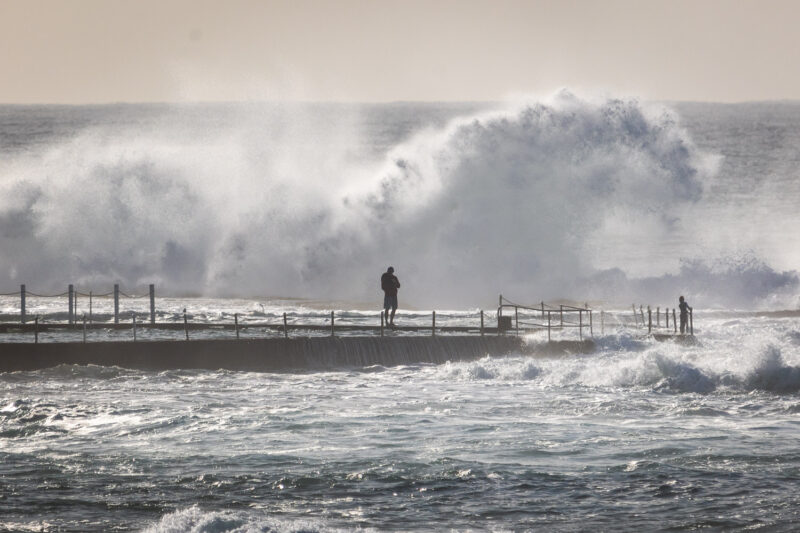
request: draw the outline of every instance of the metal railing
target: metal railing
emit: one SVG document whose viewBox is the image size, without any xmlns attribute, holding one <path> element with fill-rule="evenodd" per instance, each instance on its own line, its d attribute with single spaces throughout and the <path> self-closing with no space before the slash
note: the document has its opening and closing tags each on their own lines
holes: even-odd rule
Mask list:
<svg viewBox="0 0 800 533">
<path fill-rule="evenodd" d="M 675 308 L 670 309 L 665 307 L 662 312 L 661 308 L 657 306 L 654 314 L 650 305 L 645 306 L 640 304 L 638 311 L 635 304 L 632 304 L 634 327 L 641 329 L 647 329 L 649 334 L 662 332 L 669 333 L 671 329 L 673 334 L 678 334 L 679 324 L 678 320 L 679 316 Z M 693 326 L 693 309 L 689 307 L 686 319 L 686 324 L 682 324 L 680 334 L 694 335 Z"/>
<path fill-rule="evenodd" d="M 549 342 L 554 332 L 576 330 L 579 338 L 583 341 L 585 328 L 593 338 L 593 311 L 586 305 L 582 307 L 564 304 L 553 305 L 542 302 L 536 306 L 516 304 L 500 295 L 496 327 L 487 326 L 483 310 L 454 315 L 438 315 L 445 320 L 437 324 L 437 311 L 430 312 L 430 326 L 424 323 L 424 313 L 402 326 L 390 327 L 384 323 L 384 311 L 362 315 L 359 320 L 349 320 L 345 311 L 316 312 L 307 313 L 275 314 L 272 321 L 240 319 L 241 313 L 233 313 L 232 320 L 211 322 L 196 320 L 184 307 L 182 317 L 179 312 L 170 312 L 167 320 L 156 321 L 155 285 L 150 284 L 148 292 L 137 295 L 125 294 L 116 283 L 112 291 L 98 294 L 93 291 L 80 292 L 71 283 L 65 293 L 49 295 L 32 293 L 21 284 L 19 293 L 8 293 L 0 296 L 20 296 L 19 322 L 0 322 L 0 333 L 14 331 L 33 333 L 34 342 L 39 342 L 39 333 L 50 331 L 83 331 L 83 342 L 87 342 L 87 333 L 94 330 L 130 330 L 133 340 L 137 340 L 137 330 L 165 330 L 182 331 L 186 340 L 190 340 L 190 331 L 207 330 L 232 330 L 238 340 L 241 332 L 248 330 L 261 330 L 261 334 L 289 337 L 291 330 L 295 335 L 354 334 L 383 335 L 404 334 L 420 334 L 434 336 L 441 334 L 503 335 L 510 332 L 518 335 L 546 331 Z M 66 299 L 67 311 L 29 314 L 26 305 L 28 295 L 40 299 Z M 141 316 L 147 316 L 141 304 L 134 309 L 120 313 L 120 298 L 141 299 L 149 297 L 149 320 L 141 320 Z M 94 313 L 94 304 L 99 298 L 107 300 L 113 298 L 113 316 L 107 312 L 98 314 Z M 78 314 L 78 297 L 88 298 L 88 313 Z M 124 321 L 120 320 L 121 315 L 128 318 Z"/>
<path fill-rule="evenodd" d="M 577 329 L 579 337 L 582 341 L 584 334 L 584 329 L 588 327 L 589 333 L 593 338 L 593 310 L 586 305 L 582 307 L 563 304 L 553 305 L 542 302 L 536 306 L 517 304 L 500 295 L 497 313 L 498 319 L 498 331 L 513 331 L 515 334 L 546 331 L 549 342 L 554 331 Z M 504 311 L 514 314 L 504 314 Z"/>
<path fill-rule="evenodd" d="M 108 299 L 113 298 L 114 306 L 114 324 L 120 324 L 120 299 L 125 298 L 133 300 L 147 298 L 148 294 L 127 294 L 120 290 L 119 284 L 115 284 L 112 291 L 106 293 L 82 292 L 76 289 L 72 283 L 68 285 L 67 291 L 56 294 L 39 294 L 27 290 L 26 285 L 22 283 L 19 292 L 3 293 L 0 296 L 13 296 L 19 294 L 20 302 L 20 308 L 19 319 L 21 324 L 27 323 L 29 319 L 27 300 L 29 296 L 40 299 L 54 299 L 67 297 L 67 322 L 71 325 L 76 324 L 78 315 L 78 303 L 80 297 L 88 298 L 88 320 L 91 325 L 94 321 L 94 304 L 96 300 Z M 150 312 L 150 322 L 155 323 L 156 310 L 155 305 L 155 285 L 149 284 Z"/>
</svg>

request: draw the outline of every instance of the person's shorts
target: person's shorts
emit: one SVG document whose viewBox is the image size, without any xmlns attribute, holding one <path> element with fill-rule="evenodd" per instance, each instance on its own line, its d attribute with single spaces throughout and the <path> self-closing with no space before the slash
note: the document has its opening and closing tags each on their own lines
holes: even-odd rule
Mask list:
<svg viewBox="0 0 800 533">
<path fill-rule="evenodd" d="M 384 309 L 397 309 L 398 303 L 397 295 L 390 295 L 386 294 L 384 298 Z"/>
</svg>

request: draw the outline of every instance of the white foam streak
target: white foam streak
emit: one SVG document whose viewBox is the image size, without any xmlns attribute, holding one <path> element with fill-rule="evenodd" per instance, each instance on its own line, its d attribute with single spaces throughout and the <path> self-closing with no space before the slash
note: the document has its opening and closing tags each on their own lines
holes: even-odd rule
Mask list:
<svg viewBox="0 0 800 533">
<path fill-rule="evenodd" d="M 143 533 L 184 533 L 188 532 L 219 533 L 246 533 L 260 531 L 305 532 L 328 531 L 342 531 L 328 527 L 316 520 L 280 520 L 269 517 L 266 513 L 251 513 L 228 511 L 203 511 L 197 505 L 188 508 L 166 514 L 156 523 L 144 528 Z"/>
<path fill-rule="evenodd" d="M 620 390 L 677 394 L 747 394 L 755 392 L 790 396 L 800 391 L 800 338 L 793 318 L 763 319 L 748 317 L 738 321 L 715 317 L 713 313 L 704 312 L 702 323 L 703 331 L 694 345 L 655 341 L 639 332 L 622 328 L 617 332 L 595 338 L 597 349 L 592 353 L 550 357 L 525 355 L 502 358 L 487 357 L 478 361 L 450 363 L 437 369 L 442 379 L 460 381 L 501 381 L 523 386 L 553 390 L 575 390 L 575 387 L 608 391 Z"/>
</svg>

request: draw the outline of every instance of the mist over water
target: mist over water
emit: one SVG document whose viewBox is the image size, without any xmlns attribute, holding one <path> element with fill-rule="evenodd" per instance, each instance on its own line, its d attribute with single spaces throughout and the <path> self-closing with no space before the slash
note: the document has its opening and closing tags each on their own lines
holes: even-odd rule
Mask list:
<svg viewBox="0 0 800 533">
<path fill-rule="evenodd" d="M 679 113 L 667 106 L 628 99 L 584 97 L 564 91 L 548 98 L 494 105 L 388 105 L 384 106 L 280 105 L 116 106 L 105 108 L 3 108 L 4 133 L 0 169 L 0 286 L 12 291 L 22 282 L 32 290 L 61 292 L 67 283 L 98 290 L 117 282 L 129 288 L 155 282 L 162 293 L 237 296 L 297 296 L 365 302 L 375 301 L 378 275 L 393 263 L 401 280 L 403 305 L 452 307 L 488 305 L 501 293 L 526 301 L 567 298 L 625 304 L 635 301 L 672 303 L 680 292 L 711 307 L 797 307 L 798 279 L 790 251 L 761 246 L 751 210 L 742 210 L 740 200 L 747 187 L 726 182 L 729 161 L 712 146 L 699 149 L 682 116 L 699 112 L 691 107 Z M 773 198 L 796 197 L 790 168 L 775 165 L 770 183 Z M 761 232 L 782 226 L 789 214 L 773 210 L 774 221 L 760 225 Z M 746 177 L 746 160 L 733 168 Z M 739 223 L 741 238 L 732 239 Z"/>
</svg>

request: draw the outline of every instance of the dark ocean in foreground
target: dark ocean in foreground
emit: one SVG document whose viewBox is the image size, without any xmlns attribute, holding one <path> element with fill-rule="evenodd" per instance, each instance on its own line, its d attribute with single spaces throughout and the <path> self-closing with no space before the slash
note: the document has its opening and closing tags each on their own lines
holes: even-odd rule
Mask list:
<svg viewBox="0 0 800 533">
<path fill-rule="evenodd" d="M 285 311 L 323 318 L 335 308 L 346 321 L 372 321 L 381 301 L 378 278 L 391 261 L 401 281 L 399 324 L 427 321 L 433 309 L 452 325 L 474 320 L 479 309 L 493 310 L 499 293 L 527 304 L 560 297 L 585 302 L 608 313 L 592 353 L 543 357 L 515 353 L 472 360 L 262 373 L 180 369 L 159 372 L 100 366 L 63 366 L 28 372 L 0 373 L 0 531 L 304 532 L 309 531 L 567 531 L 796 530 L 800 505 L 800 319 L 797 314 L 799 249 L 796 208 L 800 195 L 800 105 L 792 103 L 659 105 L 562 95 L 528 104 L 242 105 L 39 107 L 0 106 L 0 294 L 20 289 L 54 295 L 73 282 L 80 291 L 107 292 L 115 282 L 131 292 L 154 282 L 159 290 L 159 320 L 180 320 L 184 307 L 196 321 L 275 320 Z M 695 345 L 656 342 L 631 327 L 626 315 L 632 302 L 674 307 L 680 293 L 694 306 Z M 28 314 L 64 313 L 64 300 L 30 298 Z M 0 296 L 0 314 L 10 321 L 19 311 L 19 297 Z M 129 332 L 91 331 L 88 341 L 130 341 Z M 31 342 L 30 335 L 13 333 L 2 341 Z M 147 300 L 137 300 L 134 311 L 146 317 Z M 94 311 L 110 316 L 107 301 Z M 50 333 L 41 342 L 68 338 Z"/>
<path fill-rule="evenodd" d="M 623 328 L 594 335 L 598 347 L 593 353 L 549 358 L 514 355 L 472 361 L 277 373 L 182 370 L 148 372 L 112 367 L 61 366 L 44 371 L 0 374 L 0 529 L 11 531 L 98 531 L 121 530 L 173 531 L 494 530 L 726 530 L 765 527 L 771 531 L 794 531 L 798 517 L 800 409 L 800 330 L 797 318 L 736 317 L 697 313 L 698 345 L 684 346 L 647 340 Z"/>
</svg>

